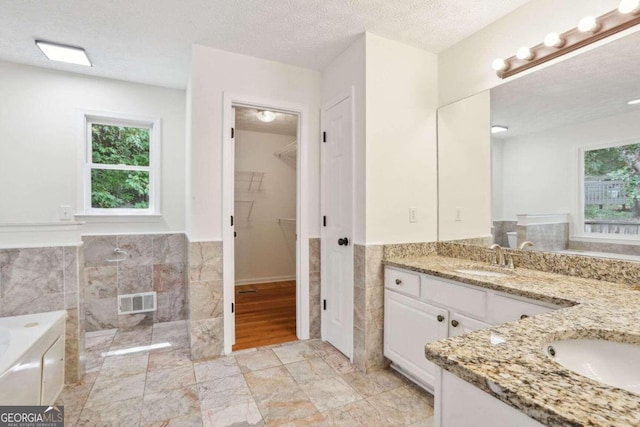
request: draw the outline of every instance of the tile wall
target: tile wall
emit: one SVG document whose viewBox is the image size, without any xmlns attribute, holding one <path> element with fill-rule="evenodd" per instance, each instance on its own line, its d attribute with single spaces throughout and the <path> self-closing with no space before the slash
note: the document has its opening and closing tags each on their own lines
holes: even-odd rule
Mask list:
<svg viewBox="0 0 640 427">
<path fill-rule="evenodd" d="M 83 246 L 66 246 L 64 247 L 52 247 L 9 249 L 0 249 L 0 317 L 12 316 L 59 310 L 67 310 L 65 350 L 66 357 L 65 376 L 65 383 L 75 383 L 82 377 L 84 370 L 82 365 L 84 346 L 84 314 L 82 302 L 82 275 L 78 273 L 82 260 Z"/>
<path fill-rule="evenodd" d="M 309 241 L 309 287 L 310 337 L 311 339 L 320 338 L 321 332 L 321 245 L 321 238 L 311 238 Z"/>
<path fill-rule="evenodd" d="M 185 320 L 188 314 L 186 268 L 186 239 L 184 234 L 159 234 L 157 235 L 129 235 L 83 236 L 85 251 L 84 271 L 86 282 L 84 293 L 86 317 L 86 331 L 95 331 L 116 328 L 128 329 L 140 325 L 149 325 L 155 323 L 181 320 Z M 118 315 L 117 300 L 118 295 L 144 292 L 157 291 L 157 311 L 146 313 Z M 117 247 L 126 252 L 126 256 L 113 252 Z M 111 260 L 124 258 L 120 263 Z"/>
<path fill-rule="evenodd" d="M 189 310 L 189 330 L 192 360 L 200 360 L 223 355 L 224 349 L 223 253 L 222 252 L 223 246 L 221 241 L 214 241 L 210 242 L 188 242 L 188 284 L 190 305 Z"/>
</svg>

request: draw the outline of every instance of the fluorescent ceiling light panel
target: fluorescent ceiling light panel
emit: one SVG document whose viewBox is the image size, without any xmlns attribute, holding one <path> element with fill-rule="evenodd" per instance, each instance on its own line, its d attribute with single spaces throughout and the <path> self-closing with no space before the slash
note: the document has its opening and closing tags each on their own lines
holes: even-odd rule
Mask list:
<svg viewBox="0 0 640 427">
<path fill-rule="evenodd" d="M 491 133 L 494 134 L 495 134 L 507 131 L 508 129 L 508 127 L 497 125 L 495 125 L 491 127 Z"/>
<path fill-rule="evenodd" d="M 92 67 L 92 65 L 84 49 L 82 48 L 38 40 L 36 40 L 36 44 L 48 59 L 50 60 Z"/>
</svg>

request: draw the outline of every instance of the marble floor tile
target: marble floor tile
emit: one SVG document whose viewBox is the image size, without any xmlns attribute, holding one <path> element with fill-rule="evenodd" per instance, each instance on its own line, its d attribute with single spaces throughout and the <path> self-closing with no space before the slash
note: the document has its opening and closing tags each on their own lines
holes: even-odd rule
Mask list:
<svg viewBox="0 0 640 427">
<path fill-rule="evenodd" d="M 254 395 L 260 395 L 283 391 L 288 389 L 297 387 L 297 384 L 284 366 L 279 366 L 277 367 L 249 372 L 244 375 L 248 385 Z"/>
<path fill-rule="evenodd" d="M 382 426 L 387 425 L 386 420 L 381 417 L 373 406 L 365 400 L 361 400 L 333 408 L 325 412 L 330 424 L 334 426 L 355 427 Z"/>
<path fill-rule="evenodd" d="M 342 354 L 334 347 L 330 344 L 319 339 L 313 339 L 315 340 L 310 340 L 306 342 L 315 352 L 318 356 L 322 357 L 331 355 L 336 354 Z"/>
<path fill-rule="evenodd" d="M 167 351 L 168 350 L 154 351 L 150 352 L 149 357 L 148 370 L 153 370 L 164 369 L 182 366 L 192 366 L 193 364 L 190 354 L 190 350 L 186 348 L 179 349 Z"/>
<path fill-rule="evenodd" d="M 264 426 L 265 424 L 261 414 L 254 401 L 250 401 L 236 405 L 224 407 L 223 409 L 212 409 L 202 411 L 202 418 L 204 427 L 252 426 Z"/>
<path fill-rule="evenodd" d="M 330 427 L 331 425 L 330 421 L 326 414 L 322 413 L 317 413 L 310 416 L 298 419 L 282 422 L 284 423 L 277 424 L 278 427 Z M 274 424 L 269 424 L 270 426 Z"/>
<path fill-rule="evenodd" d="M 195 414 L 174 418 L 168 420 L 164 420 L 147 424 L 141 424 L 142 427 L 202 427 L 203 425 L 202 418 L 200 413 L 195 413 Z"/>
<path fill-rule="evenodd" d="M 102 381 L 98 378 L 95 383 L 84 406 L 94 406 L 118 400 L 125 400 L 143 396 L 145 383 L 146 373 L 142 373 L 126 377 L 106 380 Z"/>
<path fill-rule="evenodd" d="M 219 408 L 236 405 L 250 401 L 253 402 L 253 398 L 250 390 L 242 374 L 218 379 L 208 382 L 198 384 L 198 391 L 202 411 L 215 408 Z"/>
<path fill-rule="evenodd" d="M 368 397 L 387 391 L 406 385 L 406 384 L 395 371 L 387 370 L 379 370 L 364 374 L 358 371 L 345 374 L 342 377 L 348 384 L 364 397 Z"/>
<path fill-rule="evenodd" d="M 187 321 L 175 321 L 171 322 L 155 323 L 152 329 L 152 343 L 156 343 L 167 342 L 171 343 L 173 348 L 183 348 L 189 344 L 189 336 L 187 324 Z"/>
<path fill-rule="evenodd" d="M 158 393 L 163 391 L 167 391 L 191 385 L 195 385 L 195 378 L 193 366 L 186 365 L 179 367 L 167 369 L 150 371 L 147 374 L 145 390 L 145 394 Z"/>
<path fill-rule="evenodd" d="M 131 376 L 136 374 L 147 373 L 149 354 L 136 354 L 134 355 L 105 357 L 98 379 L 105 380 Z"/>
<path fill-rule="evenodd" d="M 272 349 L 262 349 L 257 351 L 244 352 L 240 354 L 235 355 L 235 358 L 243 373 L 258 370 L 275 367 L 283 364 Z"/>
<path fill-rule="evenodd" d="M 408 425 L 417 422 L 421 420 L 425 420 L 433 415 L 433 408 L 419 392 L 407 386 L 404 386 L 393 390 L 376 395 L 367 399 L 370 404 L 376 409 L 382 418 L 386 420 L 389 425 Z"/>
<path fill-rule="evenodd" d="M 136 327 L 130 330 L 120 329 L 118 331 L 114 337 L 111 345 L 110 350 L 115 350 L 148 345 L 151 344 L 152 332 L 152 326 L 139 326 L 141 327 Z"/>
<path fill-rule="evenodd" d="M 262 415 L 267 425 L 278 425 L 287 422 L 291 422 L 298 419 L 306 418 L 319 412 L 312 402 L 299 387 L 296 385 L 284 390 L 260 395 L 255 395 L 255 400 Z"/>
<path fill-rule="evenodd" d="M 362 396 L 352 388 L 340 377 L 316 381 L 301 386 L 304 391 L 321 413 L 322 412 L 331 408 L 344 405 L 362 399 Z"/>
<path fill-rule="evenodd" d="M 331 378 L 339 375 L 321 358 L 316 356 L 316 358 L 300 361 L 285 365 L 285 366 L 297 383 L 302 384 L 323 379 Z"/>
<path fill-rule="evenodd" d="M 434 425 L 434 418 L 432 415 L 431 417 L 415 422 L 406 427 L 433 427 Z"/>
<path fill-rule="evenodd" d="M 273 348 L 274 352 L 282 362 L 284 364 L 286 364 L 312 358 L 317 357 L 317 355 L 311 346 L 304 342 L 298 342 L 293 344 L 280 346 Z"/>
<path fill-rule="evenodd" d="M 211 381 L 215 379 L 240 374 L 241 371 L 234 357 L 228 356 L 207 361 L 194 363 L 194 369 L 197 383 Z"/>
<path fill-rule="evenodd" d="M 142 421 L 144 425 L 159 421 L 171 419 L 183 416 L 191 415 L 196 412 L 200 411 L 198 393 L 195 385 L 191 385 L 168 391 L 164 391 L 159 393 L 145 394 L 143 400 Z"/>
<path fill-rule="evenodd" d="M 140 424 L 142 404 L 142 397 L 130 399 L 114 401 L 100 405 L 89 407 L 85 407 L 80 415 L 77 426 L 80 427 L 91 427 L 95 426 L 108 427 L 137 426 Z"/>
<path fill-rule="evenodd" d="M 333 354 L 323 357 L 323 360 L 330 366 L 339 374 L 344 374 L 357 371 L 356 370 L 355 366 L 351 364 L 348 358 L 340 353 L 336 353 L 338 354 Z"/>
</svg>

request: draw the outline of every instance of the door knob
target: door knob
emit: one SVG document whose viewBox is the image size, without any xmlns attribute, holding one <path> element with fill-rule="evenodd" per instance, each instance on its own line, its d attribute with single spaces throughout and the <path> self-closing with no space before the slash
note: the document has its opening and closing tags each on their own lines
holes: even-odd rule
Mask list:
<svg viewBox="0 0 640 427">
<path fill-rule="evenodd" d="M 438 322 L 442 322 L 444 320 L 444 316 L 442 315 L 438 315 L 437 318 Z"/>
<path fill-rule="evenodd" d="M 346 237 L 342 238 L 339 238 L 338 241 L 338 245 L 343 246 L 348 246 L 349 242 L 348 238 Z"/>
<path fill-rule="evenodd" d="M 451 323 L 451 324 L 453 327 L 457 327 L 459 324 L 460 323 L 456 320 L 452 320 Z"/>
</svg>

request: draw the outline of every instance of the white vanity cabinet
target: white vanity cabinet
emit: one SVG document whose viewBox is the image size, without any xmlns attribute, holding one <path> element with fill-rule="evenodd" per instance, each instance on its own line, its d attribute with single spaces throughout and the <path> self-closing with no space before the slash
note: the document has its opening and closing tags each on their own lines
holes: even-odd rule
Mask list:
<svg viewBox="0 0 640 427">
<path fill-rule="evenodd" d="M 478 287 L 411 271 L 385 266 L 384 349 L 384 355 L 393 362 L 392 366 L 427 389 L 433 390 L 440 378 L 440 368 L 425 358 L 424 346 L 428 343 L 531 316 L 551 311 L 556 307 Z"/>
</svg>

